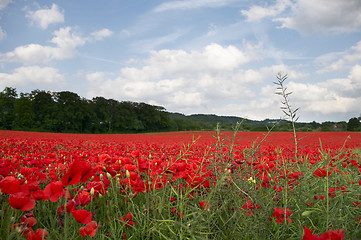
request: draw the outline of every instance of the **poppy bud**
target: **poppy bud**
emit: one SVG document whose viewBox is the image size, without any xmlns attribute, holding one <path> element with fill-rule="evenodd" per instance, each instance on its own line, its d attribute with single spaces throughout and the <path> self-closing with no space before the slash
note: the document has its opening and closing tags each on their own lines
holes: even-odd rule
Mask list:
<svg viewBox="0 0 361 240">
<path fill-rule="evenodd" d="M 93 196 L 95 192 L 95 190 L 93 186 L 90 191 L 90 195 Z"/>
<path fill-rule="evenodd" d="M 108 180 L 111 180 L 112 177 L 110 173 L 108 172 L 106 173 Z"/>
<path fill-rule="evenodd" d="M 130 173 L 127 169 L 126 171 L 126 177 L 129 178 L 130 178 Z"/>
<path fill-rule="evenodd" d="M 312 211 L 305 211 L 301 214 L 303 217 L 307 217 L 311 215 Z"/>
</svg>

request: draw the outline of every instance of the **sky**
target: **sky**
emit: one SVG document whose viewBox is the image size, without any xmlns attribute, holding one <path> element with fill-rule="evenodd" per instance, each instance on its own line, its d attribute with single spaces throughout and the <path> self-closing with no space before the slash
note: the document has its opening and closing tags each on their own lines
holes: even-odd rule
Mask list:
<svg viewBox="0 0 361 240">
<path fill-rule="evenodd" d="M 119 101 L 143 102 L 164 107 L 167 111 L 187 114 L 215 114 L 225 116 L 237 116 L 255 120 L 283 118 L 282 97 L 276 94 L 276 74 L 287 75 L 285 86 L 292 94 L 288 96 L 292 109 L 300 108 L 297 113 L 301 122 L 346 121 L 361 114 L 361 0 L 196 0 L 75 0 L 50 1 L 16 0 L 0 0 L 0 92 L 6 87 L 16 88 L 18 94 L 30 92 L 37 89 L 48 91 L 71 91 L 88 100 L 98 96 Z"/>
</svg>

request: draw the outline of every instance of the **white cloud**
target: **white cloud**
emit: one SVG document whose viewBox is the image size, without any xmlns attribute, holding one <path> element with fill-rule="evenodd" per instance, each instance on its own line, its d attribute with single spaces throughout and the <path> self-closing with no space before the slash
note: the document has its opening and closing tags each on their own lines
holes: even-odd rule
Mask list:
<svg viewBox="0 0 361 240">
<path fill-rule="evenodd" d="M 357 0 L 331 0 L 333 1 L 325 0 L 320 0 L 316 1 L 312 0 L 298 0 L 292 8 L 292 13 L 290 17 L 282 17 L 274 19 L 274 20 L 282 23 L 281 27 L 284 28 L 296 29 L 296 30 L 304 33 L 308 33 L 316 31 L 327 31 L 332 30 L 349 32 L 361 28 L 361 1 Z"/>
<path fill-rule="evenodd" d="M 347 78 L 329 79 L 322 82 L 314 83 L 302 83 L 290 82 L 287 86 L 293 93 L 291 96 L 297 106 L 301 106 L 302 110 L 310 113 L 335 114 L 340 113 L 355 112 L 359 111 L 359 104 L 361 100 L 361 65 L 355 65 L 350 72 Z"/>
<path fill-rule="evenodd" d="M 63 23 L 64 21 L 64 12 L 59 9 L 57 5 L 53 3 L 51 7 L 52 8 L 48 8 L 40 9 L 36 11 L 29 11 L 26 15 L 26 17 L 30 19 L 31 23 L 38 26 L 43 29 L 45 29 L 51 24 L 59 23 Z"/>
<path fill-rule="evenodd" d="M 240 49 L 234 46 L 223 46 L 216 44 L 209 44 L 199 51 L 171 50 L 167 49 L 151 52 L 148 59 L 141 61 L 144 65 L 140 67 L 127 67 L 121 69 L 119 76 L 115 77 L 104 73 L 95 72 L 86 76 L 90 85 L 87 96 L 89 98 L 101 95 L 116 99 L 120 96 L 131 101 L 142 101 L 156 103 L 170 109 L 177 109 L 182 112 L 198 112 L 211 111 L 221 112 L 227 101 L 244 101 L 249 98 L 254 98 L 259 94 L 251 89 L 265 80 L 273 77 L 273 73 L 283 69 L 291 72 L 292 77 L 303 75 L 283 65 L 279 65 L 257 70 L 249 69 L 242 69 L 243 65 L 258 58 L 252 51 L 259 51 L 259 49 L 249 44 L 244 44 L 244 48 Z"/>
<path fill-rule="evenodd" d="M 92 33 L 89 37 L 81 37 L 78 33 L 74 32 L 70 26 L 65 28 L 61 28 L 53 32 L 54 37 L 49 41 L 56 46 L 45 46 L 37 44 L 30 44 L 17 47 L 13 51 L 5 53 L 0 53 L 0 62 L 18 62 L 26 64 L 46 63 L 52 60 L 59 60 L 73 58 L 77 53 L 77 48 L 84 45 L 87 42 L 95 40 L 100 40 L 103 38 L 111 35 L 111 31 L 106 29 L 101 30 L 97 32 Z"/>
<path fill-rule="evenodd" d="M 8 86 L 15 87 L 15 88 L 19 87 L 23 87 L 30 84 L 32 88 L 35 85 L 42 85 L 40 86 L 49 85 L 47 86 L 61 85 L 64 80 L 64 76 L 59 73 L 57 69 L 50 67 L 28 66 L 24 67 L 21 67 L 14 69 L 13 73 L 9 74 L 10 73 L 0 73 L 0 90 Z"/>
<path fill-rule="evenodd" d="M 96 40 L 102 40 L 104 38 L 109 37 L 113 35 L 113 32 L 110 30 L 106 28 L 103 29 L 98 31 L 93 32 L 90 34 L 93 39 Z"/>
<path fill-rule="evenodd" d="M 163 106 L 169 111 L 178 111 L 186 114 L 197 113 L 214 113 L 224 115 L 236 115 L 260 120 L 266 118 L 279 118 L 284 115 L 280 109 L 281 101 L 280 97 L 275 94 L 276 86 L 271 84 L 276 80 L 275 75 L 279 72 L 288 73 L 287 88 L 294 93 L 290 97 L 291 104 L 294 108 L 301 107 L 299 112 L 301 121 L 311 121 L 322 115 L 329 119 L 346 119 L 349 115 L 359 111 L 359 103 L 361 99 L 361 65 L 356 64 L 345 78 L 331 79 L 316 83 L 302 83 L 309 74 L 283 64 L 266 66 L 255 69 L 245 68 L 245 64 L 257 60 L 257 55 L 249 49 L 259 52 L 259 49 L 249 48 L 246 43 L 242 49 L 232 46 L 223 46 L 216 44 L 210 44 L 198 51 L 168 50 L 152 51 L 148 58 L 140 61 L 143 65 L 139 67 L 130 67 L 122 68 L 118 76 L 113 76 L 107 73 L 97 72 L 86 75 L 90 86 L 86 97 L 104 96 L 120 100 L 140 101 Z"/>
<path fill-rule="evenodd" d="M 30 44 L 22 46 L 16 47 L 13 51 L 2 54 L 0 52 L 0 61 L 7 62 L 19 62 L 27 64 L 44 63 L 48 62 L 55 59 L 58 60 L 62 59 L 71 58 L 76 54 L 76 48 L 84 44 L 86 40 L 83 38 L 72 32 L 71 27 L 61 28 L 54 32 L 54 37 L 50 42 L 54 43 L 57 46 L 44 46 L 37 44 Z"/>
<path fill-rule="evenodd" d="M 289 0 L 277 0 L 277 2 L 272 6 L 267 6 L 263 7 L 256 5 L 251 6 L 251 7 L 248 11 L 246 10 L 241 10 L 241 13 L 246 16 L 248 22 L 251 22 L 258 21 L 266 17 L 274 17 L 280 14 L 281 13 L 290 6 L 292 5 L 291 1 Z"/>
<path fill-rule="evenodd" d="M 349 67 L 356 63 L 358 63 L 361 59 L 361 41 L 358 42 L 358 43 L 347 50 L 342 52 L 334 52 L 323 55 L 317 58 L 315 61 L 316 64 L 322 66 L 322 68 L 316 72 L 321 73 L 340 70 L 346 68 L 344 67 Z"/>
<path fill-rule="evenodd" d="M 161 4 L 155 8 L 155 12 L 159 12 L 171 10 L 185 10 L 198 8 L 207 7 L 221 7 L 229 4 L 233 2 L 235 2 L 235 0 L 178 0 L 180 1 L 176 1 L 166 2 Z"/>
<path fill-rule="evenodd" d="M 252 53 L 246 53 L 247 49 L 242 51 L 231 45 L 224 47 L 214 43 L 208 45 L 201 51 L 196 51 L 188 52 L 181 50 L 168 50 L 168 49 L 157 51 L 152 51 L 148 63 L 168 73 L 173 74 L 181 73 L 181 74 L 205 71 L 230 71 L 252 60 Z"/>
</svg>

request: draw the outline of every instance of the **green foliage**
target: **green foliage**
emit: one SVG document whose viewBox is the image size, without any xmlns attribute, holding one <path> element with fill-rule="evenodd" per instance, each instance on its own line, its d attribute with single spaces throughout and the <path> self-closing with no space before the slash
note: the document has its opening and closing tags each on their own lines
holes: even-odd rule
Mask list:
<svg viewBox="0 0 361 240">
<path fill-rule="evenodd" d="M 352 118 L 348 121 L 347 126 L 347 130 L 350 131 L 361 131 L 361 123 L 359 119 L 355 117 L 353 118 Z"/>
<path fill-rule="evenodd" d="M 19 99 L 15 88 L 5 88 L 0 94 L 0 129 L 15 130 L 62 132 L 93 133 L 110 133 L 131 132 L 164 131 L 170 129 L 171 123 L 168 114 L 163 107 L 151 105 L 144 103 L 138 103 L 126 101 L 120 102 L 113 99 L 106 99 L 102 97 L 97 97 L 90 100 L 82 98 L 75 93 L 67 91 L 58 92 L 54 92 L 35 90 L 30 93 L 21 93 Z"/>
</svg>

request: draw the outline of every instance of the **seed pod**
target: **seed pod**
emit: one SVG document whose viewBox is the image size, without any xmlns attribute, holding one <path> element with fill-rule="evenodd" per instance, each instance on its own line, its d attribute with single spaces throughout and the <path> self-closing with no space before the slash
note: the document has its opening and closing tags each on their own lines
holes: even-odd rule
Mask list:
<svg viewBox="0 0 361 240">
<path fill-rule="evenodd" d="M 304 211 L 301 215 L 304 217 L 306 217 L 310 216 L 313 211 Z"/>
<path fill-rule="evenodd" d="M 108 180 L 111 180 L 112 177 L 110 173 L 108 172 L 106 173 Z"/>
</svg>

